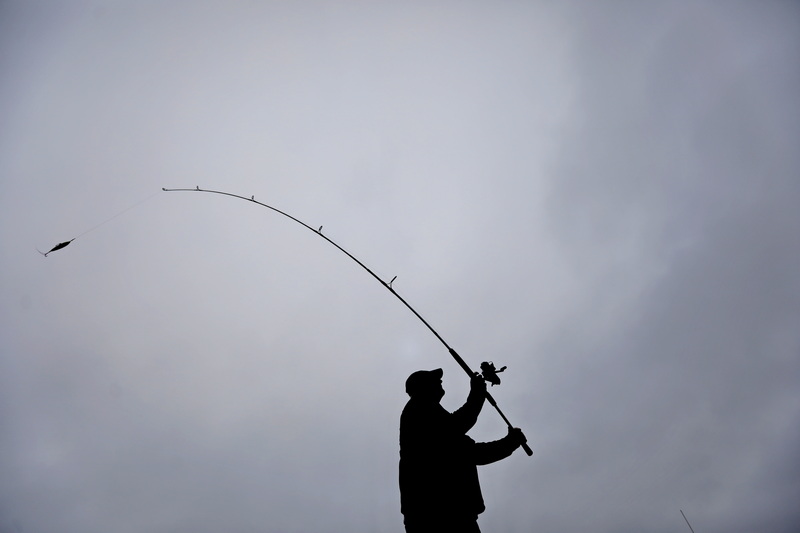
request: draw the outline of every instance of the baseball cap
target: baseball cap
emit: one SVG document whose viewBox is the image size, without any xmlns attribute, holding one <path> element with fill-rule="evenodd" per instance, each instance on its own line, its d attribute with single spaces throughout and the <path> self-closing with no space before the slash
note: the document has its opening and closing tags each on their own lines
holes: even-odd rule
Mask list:
<svg viewBox="0 0 800 533">
<path fill-rule="evenodd" d="M 431 384 L 437 384 L 442 378 L 443 374 L 443 370 L 440 368 L 433 370 L 422 370 L 414 372 L 407 378 L 405 386 L 407 394 L 411 395 L 425 388 Z"/>
</svg>

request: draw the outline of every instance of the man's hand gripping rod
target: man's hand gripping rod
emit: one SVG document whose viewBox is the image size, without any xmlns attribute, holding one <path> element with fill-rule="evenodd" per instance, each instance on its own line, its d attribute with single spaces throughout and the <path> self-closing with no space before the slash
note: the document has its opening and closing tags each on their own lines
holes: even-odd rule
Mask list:
<svg viewBox="0 0 800 533">
<path fill-rule="evenodd" d="M 271 206 L 255 200 L 254 196 L 247 197 L 220 191 L 202 189 L 198 187 L 192 189 L 172 189 L 162 188 L 163 191 L 172 192 L 194 191 L 225 195 L 254 203 L 278 213 L 301 225 L 324 239 L 350 258 L 370 274 L 405 305 L 435 336 L 448 350 L 450 354 L 469 377 L 476 375 L 461 357 L 407 301 L 403 298 L 392 288 L 391 284 L 396 277 L 388 283 L 384 281 L 370 269 L 350 253 L 335 242 L 322 233 L 322 226 L 316 229 L 285 212 Z M 509 428 L 513 428 L 513 426 L 497 404 L 491 394 L 487 390 L 486 395 L 487 401 L 493 406 Z M 525 441 L 520 445 L 530 457 L 534 453 Z"/>
<path fill-rule="evenodd" d="M 422 321 L 425 325 L 448 350 L 450 354 L 470 378 L 476 374 L 472 370 L 456 351 L 451 347 L 447 343 L 420 314 L 407 303 L 391 286 L 383 281 L 370 271 L 371 274 L 375 277 L 393 294 L 418 318 Z M 486 399 L 495 409 L 510 429 L 514 427 L 499 407 L 495 400 L 487 390 L 485 394 Z M 532 456 L 533 452 L 525 440 L 521 443 L 521 446 L 528 456 Z"/>
</svg>

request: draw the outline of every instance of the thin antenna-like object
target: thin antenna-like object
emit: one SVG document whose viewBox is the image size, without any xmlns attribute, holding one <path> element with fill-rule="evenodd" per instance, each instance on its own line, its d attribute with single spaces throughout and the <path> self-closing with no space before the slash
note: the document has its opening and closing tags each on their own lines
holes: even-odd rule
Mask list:
<svg viewBox="0 0 800 533">
<path fill-rule="evenodd" d="M 689 528 L 692 533 L 695 533 L 691 525 L 686 517 L 686 516 L 682 510 L 680 510 L 681 513 Z"/>
</svg>

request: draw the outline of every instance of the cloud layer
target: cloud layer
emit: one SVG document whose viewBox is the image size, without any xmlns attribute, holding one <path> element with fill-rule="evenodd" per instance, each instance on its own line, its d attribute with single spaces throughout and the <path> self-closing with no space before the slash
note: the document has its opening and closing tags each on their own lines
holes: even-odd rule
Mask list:
<svg viewBox="0 0 800 533">
<path fill-rule="evenodd" d="M 161 187 L 202 187 L 251 196 L 288 212 L 340 243 L 396 288 L 473 367 L 486 359 L 510 367 L 493 393 L 512 422 L 524 429 L 535 452 L 480 469 L 488 510 L 480 519 L 484 531 L 678 531 L 685 527 L 681 508 L 697 531 L 782 533 L 796 530 L 800 472 L 800 272 L 798 152 L 798 9 L 787 3 L 532 4 L 248 3 L 77 3 L 45 5 L 6 1 L 0 8 L 0 253 L 0 532 L 400 531 L 397 432 L 406 375 L 419 368 L 445 368 L 446 408 L 458 408 L 469 385 L 436 338 L 373 278 L 323 240 L 283 217 L 239 200 L 191 192 L 161 193 Z M 506 434 L 503 422 L 487 407 L 472 436 L 489 441 Z M 45 258 L 34 251 L 77 236 L 72 245 Z"/>
</svg>

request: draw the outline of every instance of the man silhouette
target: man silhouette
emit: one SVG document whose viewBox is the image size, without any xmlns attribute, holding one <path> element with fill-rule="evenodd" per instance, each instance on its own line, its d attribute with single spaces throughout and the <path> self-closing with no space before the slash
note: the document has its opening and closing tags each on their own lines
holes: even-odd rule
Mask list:
<svg viewBox="0 0 800 533">
<path fill-rule="evenodd" d="M 451 414 L 439 404 L 445 393 L 442 387 L 443 369 L 427 371 L 423 370 L 412 373 L 406 381 L 406 391 L 410 397 L 402 413 L 400 423 L 400 453 L 399 480 L 401 496 L 401 508 L 407 533 L 480 533 L 477 518 L 485 509 L 477 472 L 477 466 L 492 463 L 507 457 L 525 441 L 520 429 L 510 429 L 507 436 L 495 442 L 477 443 L 465 434 L 476 422 L 486 397 L 486 383 L 477 373 L 471 380 L 469 395 L 464 405 Z"/>
</svg>

